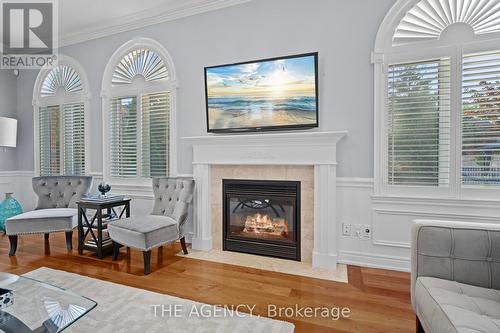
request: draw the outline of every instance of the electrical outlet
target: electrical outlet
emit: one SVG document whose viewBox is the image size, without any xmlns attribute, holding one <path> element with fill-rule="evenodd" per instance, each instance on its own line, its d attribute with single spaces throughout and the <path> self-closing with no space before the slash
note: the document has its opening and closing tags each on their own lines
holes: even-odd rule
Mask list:
<svg viewBox="0 0 500 333">
<path fill-rule="evenodd" d="M 361 225 L 360 230 L 359 237 L 363 239 L 371 239 L 371 226 L 369 225 Z"/>
<path fill-rule="evenodd" d="M 352 226 L 351 224 L 347 224 L 345 222 L 342 226 L 343 230 L 342 228 L 342 234 L 345 236 L 351 236 L 352 234 Z"/>
<path fill-rule="evenodd" d="M 356 238 L 365 239 L 371 239 L 371 227 L 370 225 L 356 224 L 354 225 L 353 226 L 354 231 L 354 235 Z"/>
</svg>

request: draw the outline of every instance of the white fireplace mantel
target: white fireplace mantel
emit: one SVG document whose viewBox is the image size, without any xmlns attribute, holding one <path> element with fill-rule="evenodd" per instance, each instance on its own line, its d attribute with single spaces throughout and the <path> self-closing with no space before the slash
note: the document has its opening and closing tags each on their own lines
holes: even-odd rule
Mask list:
<svg viewBox="0 0 500 333">
<path fill-rule="evenodd" d="M 336 198 L 336 146 L 339 140 L 346 135 L 347 131 L 336 131 L 334 132 L 305 132 L 260 134 L 215 135 L 181 138 L 193 144 L 193 173 L 196 184 L 194 219 L 194 234 L 192 242 L 193 249 L 208 251 L 212 249 L 211 176 L 211 165 L 314 165 L 314 243 L 312 263 L 314 267 L 336 268 L 337 260 L 337 245 Z"/>
</svg>

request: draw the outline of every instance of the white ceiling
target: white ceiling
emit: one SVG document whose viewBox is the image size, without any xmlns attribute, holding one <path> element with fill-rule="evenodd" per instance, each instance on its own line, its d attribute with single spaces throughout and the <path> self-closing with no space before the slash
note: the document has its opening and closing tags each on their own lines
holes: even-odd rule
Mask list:
<svg viewBox="0 0 500 333">
<path fill-rule="evenodd" d="M 58 0 L 59 19 L 60 46 L 72 44 L 150 25 L 187 16 L 218 9 L 246 2 L 251 0 Z"/>
</svg>

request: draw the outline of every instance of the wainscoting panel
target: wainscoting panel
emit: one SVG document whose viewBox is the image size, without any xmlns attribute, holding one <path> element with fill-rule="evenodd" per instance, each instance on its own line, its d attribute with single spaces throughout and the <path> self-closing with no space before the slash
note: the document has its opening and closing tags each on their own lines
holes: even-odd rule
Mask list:
<svg viewBox="0 0 500 333">
<path fill-rule="evenodd" d="M 430 219 L 464 221 L 488 223 L 500 223 L 500 201 L 494 201 L 388 197 L 378 197 L 373 195 L 373 179 L 367 178 L 348 178 L 338 177 L 337 182 L 337 202 L 336 235 L 339 263 L 406 271 L 410 270 L 410 233 L 411 225 L 415 219 Z M 30 179 L 34 176 L 34 171 L 0 171 L 0 197 L 3 201 L 4 192 L 13 192 L 25 211 L 33 209 L 36 204 L 36 197 L 33 192 Z M 132 215 L 148 214 L 152 211 L 153 201 L 152 190 L 148 188 L 128 187 L 114 187 L 112 193 L 125 194 L 132 198 Z M 342 223 L 357 225 L 367 225 L 372 227 L 372 237 L 367 239 L 360 238 L 354 235 L 346 236 L 342 234 Z M 101 173 L 95 172 L 90 174 L 94 177 L 94 191 L 103 178 Z M 189 239 L 192 235 L 192 220 L 188 223 Z"/>
<path fill-rule="evenodd" d="M 410 270 L 410 237 L 411 227 L 415 219 L 426 219 L 500 224 L 500 202 L 491 200 L 465 200 L 426 198 L 383 197 L 373 195 L 373 180 L 360 178 L 338 178 L 338 218 L 339 262 L 357 265 L 406 271 Z M 342 235 L 342 227 L 344 223 L 352 225 L 364 225 L 371 226 L 371 239 L 360 238 L 356 235 L 346 236 Z"/>
<path fill-rule="evenodd" d="M 423 218 L 422 216 L 408 212 L 387 210 L 373 209 L 372 222 L 372 243 L 376 245 L 396 247 L 406 248 L 410 248 L 410 233 L 412 221 L 419 218 Z"/>
<path fill-rule="evenodd" d="M 438 210 L 428 211 L 402 210 L 395 208 L 391 210 L 373 209 L 373 218 L 372 222 L 373 232 L 373 244 L 375 245 L 410 248 L 410 233 L 413 222 L 418 219 L 441 220 L 452 221 L 487 223 L 500 223 L 500 220 L 498 216 L 471 215 L 464 212 L 462 214 L 451 211 L 446 212 L 445 206 Z"/>
<path fill-rule="evenodd" d="M 12 193 L 16 194 L 16 186 L 13 182 L 4 180 L 1 179 L 5 177 L 0 176 L 0 202 L 1 201 L 5 198 L 5 193 L 14 192 Z"/>
<path fill-rule="evenodd" d="M 18 172 L 14 171 L 0 171 L 0 202 L 5 199 L 5 193 L 14 193 L 14 197 L 22 204 L 21 200 L 19 198 L 20 195 L 19 190 Z"/>
</svg>

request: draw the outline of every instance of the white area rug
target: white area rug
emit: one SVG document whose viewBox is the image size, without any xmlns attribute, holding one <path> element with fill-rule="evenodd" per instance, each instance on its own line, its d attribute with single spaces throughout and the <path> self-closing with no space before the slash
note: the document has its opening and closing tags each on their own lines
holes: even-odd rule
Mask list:
<svg viewBox="0 0 500 333">
<path fill-rule="evenodd" d="M 234 314 L 223 317 L 220 312 L 213 311 L 214 307 L 179 298 L 99 280 L 75 274 L 47 268 L 41 268 L 24 274 L 26 276 L 67 289 L 91 299 L 99 304 L 95 308 L 63 332 L 72 333 L 130 333 L 134 332 L 147 333 L 183 332 L 198 333 L 260 333 L 289 333 L 294 331 L 294 324 L 262 317 L 257 317 L 241 314 Z M 172 316 L 166 315 L 161 316 L 162 310 L 171 309 Z M 182 311 L 179 317 L 174 316 L 174 306 Z M 189 288 L 189 279 L 186 280 L 185 288 Z M 204 316 L 210 313 L 215 315 Z"/>
<path fill-rule="evenodd" d="M 336 270 L 331 270 L 320 268 L 313 268 L 311 263 L 301 262 L 254 255 L 228 251 L 213 250 L 209 251 L 195 251 L 189 248 L 189 255 L 184 255 L 181 251 L 176 255 L 188 258 L 203 260 L 221 263 L 253 268 L 283 273 L 308 277 L 339 282 L 348 283 L 348 279 L 347 266 L 343 264 L 338 264 Z"/>
</svg>

